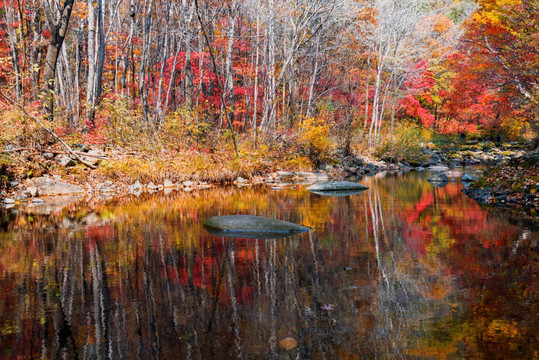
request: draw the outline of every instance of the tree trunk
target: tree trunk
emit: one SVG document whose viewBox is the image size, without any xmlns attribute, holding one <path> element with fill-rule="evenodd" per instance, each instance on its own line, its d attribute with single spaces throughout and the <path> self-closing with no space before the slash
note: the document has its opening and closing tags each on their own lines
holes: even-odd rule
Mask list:
<svg viewBox="0 0 539 360">
<path fill-rule="evenodd" d="M 105 34 L 104 23 L 103 0 L 97 0 L 98 8 L 98 26 L 99 46 L 97 68 L 97 73 L 95 95 L 95 99 L 94 108 L 102 93 L 102 79 L 104 62 L 105 54 L 106 41 Z"/>
<path fill-rule="evenodd" d="M 228 108 L 224 110 L 227 112 L 227 120 L 230 126 L 233 126 L 235 106 L 234 101 L 234 82 L 232 68 L 232 56 L 234 40 L 235 26 L 235 22 L 236 18 L 235 16 L 236 4 L 235 0 L 231 7 L 229 13 L 229 20 L 228 41 L 226 59 L 226 94 L 228 102 Z"/>
<path fill-rule="evenodd" d="M 86 119 L 90 121 L 93 127 L 95 126 L 94 121 L 95 90 L 96 68 L 96 43 L 95 15 L 94 0 L 88 0 L 87 4 L 88 6 L 88 77 L 87 81 L 86 104 Z"/>
</svg>

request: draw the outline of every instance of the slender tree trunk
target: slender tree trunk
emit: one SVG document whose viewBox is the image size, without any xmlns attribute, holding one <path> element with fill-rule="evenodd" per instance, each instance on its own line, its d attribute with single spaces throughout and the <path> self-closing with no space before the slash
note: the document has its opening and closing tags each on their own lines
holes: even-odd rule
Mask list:
<svg viewBox="0 0 539 360">
<path fill-rule="evenodd" d="M 193 86 L 192 63 L 192 43 L 191 45 L 192 38 L 191 23 L 194 12 L 194 8 L 193 4 L 189 7 L 186 0 L 182 0 L 182 12 L 184 15 L 185 37 L 185 103 L 187 108 L 190 109 L 192 108 L 193 96 Z"/>
<path fill-rule="evenodd" d="M 168 45 L 170 13 L 172 7 L 170 3 L 169 4 L 167 10 L 165 29 L 165 34 L 162 46 L 161 65 L 157 94 L 157 98 L 155 99 L 154 118 L 154 124 L 158 129 L 161 125 L 161 119 L 164 109 L 162 109 L 162 92 L 163 82 L 166 64 L 166 60 L 168 55 Z"/>
<path fill-rule="evenodd" d="M 96 85 L 95 93 L 94 108 L 101 96 L 103 87 L 102 86 L 102 80 L 104 63 L 105 55 L 106 42 L 104 21 L 103 0 L 97 0 L 98 8 L 98 29 L 99 41 L 98 60 L 97 64 Z"/>
<path fill-rule="evenodd" d="M 43 74 L 43 82 L 41 90 L 42 102 L 42 109 L 46 117 L 49 121 L 53 121 L 54 101 L 54 83 L 58 57 L 66 35 L 72 10 L 74 4 L 74 0 L 66 0 L 62 9 L 60 19 L 55 21 L 53 13 L 47 2 L 44 3 L 44 9 L 49 27 L 50 31 L 50 35 L 49 44 L 45 61 L 45 66 Z"/>
<path fill-rule="evenodd" d="M 371 50 L 370 41 L 369 44 L 368 49 L 367 66 L 367 70 L 365 82 L 366 89 L 365 90 L 365 108 L 364 123 L 363 127 L 365 131 L 366 130 L 368 121 L 369 113 L 369 84 L 370 80 L 371 60 Z"/>
<path fill-rule="evenodd" d="M 256 48 L 255 62 L 255 66 L 254 77 L 255 75 L 254 83 L 253 106 L 252 128 L 253 130 L 254 145 L 256 148 L 257 117 L 258 107 L 259 86 L 258 81 L 259 83 L 259 63 L 260 57 L 259 53 L 260 47 L 259 43 L 260 35 L 260 3 L 261 2 L 257 1 L 256 20 L 256 36 L 254 41 L 254 45 Z"/>
<path fill-rule="evenodd" d="M 88 0 L 87 4 L 88 6 L 88 56 L 88 73 L 86 97 L 86 119 L 90 121 L 93 127 L 95 126 L 94 121 L 94 113 L 96 81 L 96 39 L 95 16 L 95 11 L 94 0 Z"/>
<path fill-rule="evenodd" d="M 16 99 L 19 104 L 22 100 L 22 93 L 21 72 L 19 64 L 19 56 L 17 46 L 18 41 L 16 32 L 14 28 L 9 24 L 15 21 L 12 15 L 12 11 L 11 7 L 6 5 L 6 0 L 4 0 L 4 7 L 5 11 L 3 15 L 4 15 L 4 20 L 7 25 L 7 30 L 11 52 L 12 58 L 12 64 L 15 77 L 15 81 Z M 24 52 L 23 55 L 24 58 Z"/>
<path fill-rule="evenodd" d="M 30 69 L 31 77 L 32 99 L 33 100 L 37 99 L 40 91 L 40 80 L 41 70 L 40 66 L 42 54 L 42 46 L 38 44 L 42 43 L 43 36 L 41 35 L 42 31 L 42 22 L 38 12 L 36 12 L 31 22 L 31 26 L 33 35 L 32 38 L 32 45 L 30 53 Z"/>
<path fill-rule="evenodd" d="M 313 66 L 309 88 L 307 108 L 306 116 L 308 117 L 312 116 L 313 111 L 313 107 L 314 91 L 315 86 L 319 69 L 319 58 L 318 54 L 319 50 L 319 43 L 320 39 L 318 36 L 317 38 L 314 57 L 315 55 L 315 60 Z"/>
<path fill-rule="evenodd" d="M 235 34 L 236 10 L 236 1 L 234 1 L 230 8 L 229 15 L 229 20 L 228 39 L 226 61 L 226 95 L 228 102 L 227 104 L 228 108 L 224 110 L 227 111 L 227 120 L 232 127 L 234 119 L 235 104 L 234 93 L 234 81 L 232 67 L 232 57 Z"/>
<path fill-rule="evenodd" d="M 140 76 L 140 88 L 142 107 L 143 118 L 144 118 L 146 125 L 149 121 L 149 114 L 148 91 L 149 85 L 151 81 L 151 78 L 145 79 L 148 74 L 149 66 L 150 48 L 152 39 L 151 34 L 151 30 L 153 15 L 153 0 L 150 0 L 147 7 L 148 11 L 144 21 L 143 34 L 143 45 L 141 65 Z"/>
</svg>

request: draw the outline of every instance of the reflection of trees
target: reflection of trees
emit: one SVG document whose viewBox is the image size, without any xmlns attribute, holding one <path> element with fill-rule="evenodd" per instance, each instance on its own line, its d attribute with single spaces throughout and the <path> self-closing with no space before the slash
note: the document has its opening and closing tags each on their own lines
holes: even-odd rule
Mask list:
<svg viewBox="0 0 539 360">
<path fill-rule="evenodd" d="M 329 359 L 350 357 L 379 358 L 441 357 L 451 354 L 480 358 L 487 346 L 503 354 L 502 343 L 517 345 L 529 351 L 538 321 L 522 315 L 536 311 L 537 244 L 533 234 L 508 225 L 495 213 L 487 213 L 460 193 L 456 184 L 449 183 L 444 189 L 432 188 L 420 175 L 365 179 L 371 189 L 365 193 L 343 198 L 321 197 L 296 188 L 279 193 L 249 189 L 222 189 L 203 194 L 179 194 L 170 198 L 150 197 L 131 204 L 116 203 L 76 209 L 74 215 L 64 213 L 55 218 L 21 215 L 13 217 L 0 237 L 0 313 L 1 320 L 0 348 L 13 356 L 55 358 L 175 358 L 197 359 L 294 357 Z M 248 213 L 266 215 L 317 227 L 313 233 L 277 240 L 252 240 L 217 238 L 206 234 L 199 224 L 205 217 L 227 213 Z M 294 338 L 298 345 L 288 352 L 279 345 L 284 338 Z"/>
</svg>

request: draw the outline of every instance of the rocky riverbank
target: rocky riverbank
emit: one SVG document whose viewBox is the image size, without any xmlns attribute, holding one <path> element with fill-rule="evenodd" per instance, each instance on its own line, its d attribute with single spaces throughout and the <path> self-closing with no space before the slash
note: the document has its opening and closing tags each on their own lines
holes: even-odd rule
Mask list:
<svg viewBox="0 0 539 360">
<path fill-rule="evenodd" d="M 513 207 L 518 207 L 535 209 L 539 208 L 539 151 L 533 151 L 517 158 L 511 159 L 506 162 L 490 168 L 479 178 L 467 187 L 463 189 L 463 192 L 478 202 L 484 204 Z"/>
<path fill-rule="evenodd" d="M 120 168 L 117 175 L 110 162 L 125 158 L 134 159 L 130 164 L 142 164 L 151 168 L 159 159 L 153 160 L 140 155 L 123 153 L 119 150 L 88 149 L 82 145 L 74 154 L 92 167 L 77 165 L 77 159 L 74 155 L 59 151 L 49 151 L 36 154 L 25 153 L 24 149 L 5 149 L 6 153 L 20 150 L 21 155 L 36 165 L 37 171 L 29 172 L 25 177 L 6 181 L 4 189 L 0 191 L 0 200 L 5 207 L 12 207 L 20 204 L 37 205 L 55 196 L 68 196 L 104 199 L 130 194 L 138 195 L 142 193 L 203 190 L 224 183 L 232 183 L 238 186 L 267 185 L 272 190 L 279 190 L 286 186 L 297 184 L 307 184 L 330 179 L 338 179 L 376 174 L 381 171 L 397 172 L 402 171 L 422 171 L 426 170 L 443 171 L 463 165 L 480 164 L 498 164 L 522 157 L 525 152 L 521 144 L 503 144 L 497 148 L 492 142 L 471 142 L 463 144 L 448 144 L 442 147 L 428 144 L 411 159 L 399 161 L 387 158 L 375 159 L 371 157 L 351 156 L 339 158 L 321 165 L 319 169 L 307 169 L 311 171 L 299 171 L 295 169 L 279 169 L 279 164 L 272 164 L 276 171 L 269 171 L 263 174 L 248 176 L 228 176 L 227 180 L 215 181 L 205 181 L 201 174 L 178 174 L 171 172 L 169 177 L 163 176 L 157 181 L 149 181 L 147 177 L 138 177 L 137 172 Z M 532 206 L 537 200 L 534 192 L 516 196 L 494 187 L 496 193 L 491 194 L 485 186 L 473 186 L 466 189 L 467 194 L 481 202 L 491 203 L 492 198 L 499 199 L 500 203 L 511 204 L 523 201 L 526 206 Z M 514 167 L 511 162 L 506 168 Z M 516 165 L 516 170 L 524 165 Z M 529 189 L 527 183 L 523 189 Z"/>
</svg>

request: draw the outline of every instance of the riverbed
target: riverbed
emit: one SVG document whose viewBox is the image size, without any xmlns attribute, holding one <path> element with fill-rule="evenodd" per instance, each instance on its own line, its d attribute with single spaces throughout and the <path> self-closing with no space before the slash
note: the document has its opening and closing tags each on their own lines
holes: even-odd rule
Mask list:
<svg viewBox="0 0 539 360">
<path fill-rule="evenodd" d="M 346 196 L 326 196 L 309 192 L 304 185 L 285 184 L 278 192 L 265 186 L 217 188 L 191 192 L 158 193 L 94 203 L 85 200 L 51 213 L 16 208 L 0 211 L 0 358 L 163 359 L 533 359 L 539 357 L 539 294 L 538 273 L 539 251 L 536 215 L 520 215 L 504 209 L 483 207 L 464 195 L 459 178 L 440 188 L 427 182 L 430 172 L 383 173 L 354 180 L 370 188 L 362 193 Z M 208 217 L 235 214 L 261 215 L 313 227 L 314 231 L 278 239 L 231 238 L 209 234 L 201 225 Z"/>
</svg>

